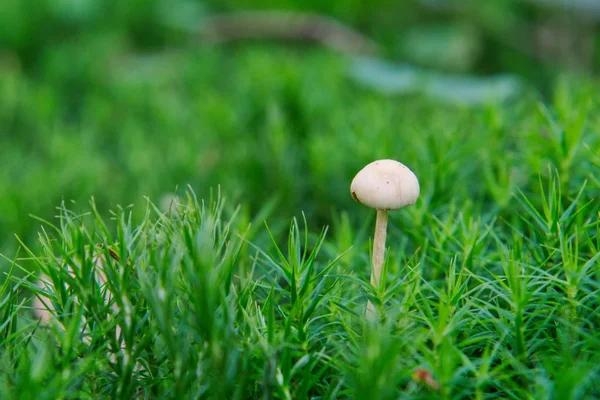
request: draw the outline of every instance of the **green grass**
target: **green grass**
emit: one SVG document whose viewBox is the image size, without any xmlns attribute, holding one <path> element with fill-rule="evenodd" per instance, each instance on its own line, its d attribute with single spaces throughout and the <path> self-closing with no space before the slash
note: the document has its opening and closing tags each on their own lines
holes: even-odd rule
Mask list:
<svg viewBox="0 0 600 400">
<path fill-rule="evenodd" d="M 209 194 L 207 189 L 221 184 L 233 201 L 248 205 L 252 213 L 277 196 L 276 216 L 286 219 L 303 211 L 319 225 L 328 224 L 335 212 L 350 210 L 352 199 L 346 195 L 352 174 L 374 158 L 395 157 L 412 167 L 423 182 L 423 201 L 415 212 L 420 220 L 424 212 L 435 212 L 466 198 L 478 206 L 487 203 L 482 212 L 511 213 L 510 195 L 515 187 L 531 187 L 536 194 L 537 174 L 548 175 L 548 163 L 559 171 L 567 190 L 575 190 L 593 174 L 592 153 L 584 145 L 597 152 L 598 105 L 590 100 L 596 86 L 592 81 L 570 84 L 543 108 L 530 90 L 513 104 L 472 109 L 441 105 L 416 95 L 390 98 L 361 89 L 348 79 L 346 61 L 330 54 L 259 46 L 230 52 L 218 49 L 200 49 L 146 56 L 118 56 L 124 49 L 107 40 L 105 55 L 81 56 L 78 43 L 64 45 L 56 53 L 57 63 L 48 62 L 45 73 L 33 78 L 18 69 L 8 68 L 0 77 L 0 122 L 13 133 L 0 149 L 3 166 L 0 175 L 1 206 L 0 227 L 4 252 L 14 249 L 11 238 L 15 232 L 31 244 L 39 227 L 28 214 L 50 217 L 52 209 L 64 199 L 85 203 L 93 194 L 101 209 L 139 202 L 144 194 L 158 201 L 162 195 L 191 184 L 202 198 Z M 351 214 L 369 215 L 366 210 L 353 208 Z M 59 59 L 73 59 L 67 69 Z"/>
<path fill-rule="evenodd" d="M 150 55 L 134 51 L 122 36 L 110 33 L 71 38 L 39 58 L 33 70 L 8 62 L 0 65 L 0 124 L 13 133 L 0 145 L 0 245 L 6 277 L 0 287 L 0 398 L 464 398 L 599 399 L 600 359 L 600 275 L 598 223 L 600 215 L 600 108 L 597 82 L 580 77 L 562 77 L 548 98 L 528 87 L 514 102 L 470 108 L 439 103 L 419 95 L 387 97 L 360 87 L 348 78 L 348 59 L 319 50 L 261 44 L 234 48 L 182 47 Z M 416 205 L 390 214 L 384 286 L 377 290 L 369 286 L 369 253 L 376 213 L 354 202 L 348 192 L 352 177 L 367 162 L 388 156 L 407 164 L 421 180 L 421 196 Z M 52 322 L 44 326 L 33 316 L 31 298 L 42 296 L 53 311 Z M 166 213 L 159 205 L 162 195 L 174 191 L 183 198 L 181 207 Z M 419 367 L 431 372 L 440 387 L 439 393 L 412 376 Z M 378 306 L 380 319 L 369 323 L 363 314 L 368 299 Z M 38 272 L 49 277 L 48 288 L 35 287 Z M 93 53 L 81 52 L 82 44 L 93 46 Z"/>
<path fill-rule="evenodd" d="M 77 214 L 62 206 L 58 225 L 45 224 L 37 250 L 24 249 L 23 260 L 31 260 L 48 277 L 49 287 L 41 289 L 17 278 L 5 282 L 0 312 L 4 315 L 2 330 L 2 398 L 193 398 L 197 397 L 232 398 L 369 398 L 597 398 L 599 324 L 598 204 L 582 201 L 585 189 L 574 198 L 563 197 L 556 178 L 540 188 L 540 209 L 521 194 L 515 200 L 518 212 L 511 221 L 484 220 L 468 208 L 448 212 L 444 219 L 430 215 L 419 246 L 413 247 L 404 240 L 391 242 L 384 288 L 378 292 L 368 285 L 368 243 L 342 223 L 335 237 L 328 237 L 324 228 L 319 235 L 294 218 L 284 244 L 253 245 L 257 229 L 236 217 L 241 211 L 220 200 L 198 201 L 192 191 L 179 209 L 165 214 L 148 202 L 141 224 L 132 224 L 130 210 L 119 209 L 111 219 L 111 230 L 93 204 L 90 213 Z M 26 303 L 17 301 L 17 292 L 25 287 L 48 299 L 53 316 L 51 324 L 42 327 L 29 315 Z M 416 368 L 427 368 L 440 384 L 439 394 L 411 379 Z M 377 303 L 381 319 L 368 322 L 363 315 L 367 297 Z M 343 241 L 354 243 L 352 248 L 341 248 Z M 105 285 L 97 278 L 102 275 L 109 277 Z"/>
</svg>

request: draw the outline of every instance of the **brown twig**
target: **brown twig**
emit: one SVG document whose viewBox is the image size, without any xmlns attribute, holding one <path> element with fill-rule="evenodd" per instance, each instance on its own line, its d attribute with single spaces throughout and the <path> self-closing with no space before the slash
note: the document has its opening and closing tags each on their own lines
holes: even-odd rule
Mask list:
<svg viewBox="0 0 600 400">
<path fill-rule="evenodd" d="M 272 39 L 295 40 L 316 42 L 336 51 L 352 54 L 376 54 L 378 50 L 377 44 L 366 36 L 332 19 L 320 15 L 280 11 L 238 12 L 207 17 L 198 32 L 206 42 L 213 44 L 232 42 L 241 40 Z"/>
</svg>

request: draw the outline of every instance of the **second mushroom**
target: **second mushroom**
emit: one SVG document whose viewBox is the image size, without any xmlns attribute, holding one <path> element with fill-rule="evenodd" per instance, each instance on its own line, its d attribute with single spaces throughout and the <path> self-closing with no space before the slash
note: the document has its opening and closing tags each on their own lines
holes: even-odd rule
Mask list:
<svg viewBox="0 0 600 400">
<path fill-rule="evenodd" d="M 388 215 L 388 210 L 395 210 L 415 203 L 419 196 L 420 192 L 419 182 L 416 176 L 408 167 L 397 161 L 389 159 L 383 159 L 372 162 L 359 171 L 352 181 L 350 190 L 353 198 L 360 203 L 377 210 L 375 231 L 373 245 L 372 260 L 371 283 L 375 288 L 379 288 L 384 260 Z M 373 305 L 369 300 L 366 312 L 368 316 L 374 314 L 375 310 Z"/>
</svg>

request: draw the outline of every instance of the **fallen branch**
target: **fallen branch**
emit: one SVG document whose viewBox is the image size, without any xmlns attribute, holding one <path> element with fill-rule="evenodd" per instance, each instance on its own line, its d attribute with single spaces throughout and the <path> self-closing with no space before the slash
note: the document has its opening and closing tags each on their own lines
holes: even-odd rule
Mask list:
<svg viewBox="0 0 600 400">
<path fill-rule="evenodd" d="M 202 39 L 211 44 L 217 44 L 242 40 L 273 39 L 294 40 L 315 42 L 339 52 L 353 54 L 376 54 L 378 50 L 376 42 L 330 18 L 312 14 L 278 11 L 262 11 L 260 12 L 238 12 L 208 17 L 203 23 L 199 31 Z"/>
</svg>

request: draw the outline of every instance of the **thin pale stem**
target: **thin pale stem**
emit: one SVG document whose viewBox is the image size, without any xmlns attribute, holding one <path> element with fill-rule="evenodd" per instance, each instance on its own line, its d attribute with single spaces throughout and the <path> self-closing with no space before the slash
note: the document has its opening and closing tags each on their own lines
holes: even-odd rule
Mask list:
<svg viewBox="0 0 600 400">
<path fill-rule="evenodd" d="M 372 261 L 371 284 L 378 290 L 381 282 L 381 273 L 384 261 L 385 253 L 385 247 L 387 227 L 388 215 L 387 210 L 377 210 L 376 225 L 373 246 Z M 369 301 L 367 305 L 367 315 L 371 315 L 375 312 L 373 304 Z"/>
<path fill-rule="evenodd" d="M 387 210 L 377 210 L 377 213 L 372 257 L 373 269 L 371 277 L 371 284 L 377 288 L 379 287 L 381 279 L 381 272 L 384 261 L 386 236 L 388 216 Z"/>
</svg>

